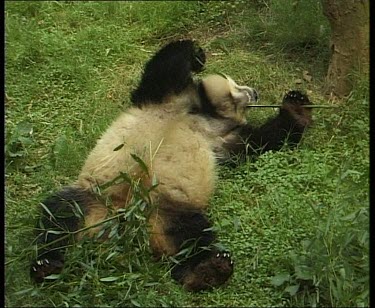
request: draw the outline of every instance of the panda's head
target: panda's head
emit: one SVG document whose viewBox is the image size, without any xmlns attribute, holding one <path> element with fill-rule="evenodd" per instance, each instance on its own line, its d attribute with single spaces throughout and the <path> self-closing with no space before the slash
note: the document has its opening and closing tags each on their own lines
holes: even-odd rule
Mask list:
<svg viewBox="0 0 375 308">
<path fill-rule="evenodd" d="M 247 86 L 239 86 L 234 80 L 229 77 L 214 74 L 216 75 L 210 75 L 202 79 L 200 86 L 201 92 L 201 97 L 204 96 L 201 102 L 203 112 L 209 113 L 225 118 L 232 119 L 239 123 L 246 123 L 245 111 L 247 106 L 251 103 L 257 101 L 258 95 L 254 89 Z"/>
</svg>

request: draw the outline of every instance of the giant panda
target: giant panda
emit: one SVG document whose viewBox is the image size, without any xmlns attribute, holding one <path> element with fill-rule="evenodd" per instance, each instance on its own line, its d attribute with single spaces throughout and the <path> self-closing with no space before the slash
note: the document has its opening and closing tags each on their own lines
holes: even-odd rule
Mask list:
<svg viewBox="0 0 375 308">
<path fill-rule="evenodd" d="M 193 74 L 203 70 L 206 59 L 204 51 L 193 40 L 182 40 L 169 43 L 156 53 L 145 66 L 139 85 L 130 95 L 132 106 L 120 114 L 99 140 L 87 158 L 75 182 L 50 196 L 42 202 L 40 221 L 44 229 L 37 231 L 39 248 L 37 258 L 33 260 L 30 269 L 32 280 L 42 282 L 46 276 L 62 272 L 64 261 L 64 248 L 69 240 L 54 229 L 72 232 L 85 228 L 84 236 L 93 236 L 101 230 L 100 223 L 111 214 L 102 196 L 110 199 L 115 210 L 126 208 L 132 195 L 131 187 L 127 182 L 111 185 L 101 192 L 101 199 L 96 195 L 97 187 L 114 179 L 122 172 L 139 179 L 145 187 L 150 187 L 156 177 L 158 185 L 150 193 L 155 207 L 148 220 L 150 238 L 149 242 L 153 255 L 157 258 L 176 255 L 189 240 L 195 240 L 194 254 L 173 267 L 170 275 L 188 291 L 198 291 L 220 286 L 228 280 L 233 272 L 233 262 L 228 252 L 219 250 L 211 223 L 205 214 L 215 188 L 217 165 L 234 156 L 257 154 L 270 150 L 279 150 L 286 141 L 293 146 L 299 142 L 305 130 L 311 124 L 311 110 L 302 106 L 310 103 L 307 96 L 297 91 L 290 91 L 285 95 L 279 114 L 259 127 L 253 127 L 246 121 L 246 107 L 257 100 L 258 93 L 252 88 L 238 84 L 229 77 L 218 75 L 209 75 L 200 80 L 193 79 Z M 134 158 L 135 154 L 149 168 L 147 173 Z M 75 214 L 77 205 L 83 214 L 83 219 Z M 76 240 L 84 237 L 79 231 Z"/>
</svg>

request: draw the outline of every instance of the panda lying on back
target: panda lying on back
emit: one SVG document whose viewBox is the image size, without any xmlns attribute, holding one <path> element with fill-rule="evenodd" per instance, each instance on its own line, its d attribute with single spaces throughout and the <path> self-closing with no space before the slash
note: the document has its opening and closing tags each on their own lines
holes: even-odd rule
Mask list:
<svg viewBox="0 0 375 308">
<path fill-rule="evenodd" d="M 280 149 L 286 140 L 293 145 L 299 142 L 305 129 L 311 122 L 310 110 L 301 106 L 310 103 L 307 97 L 296 91 L 286 94 L 279 114 L 259 128 L 253 128 L 246 122 L 245 111 L 248 104 L 257 100 L 257 92 L 250 87 L 237 85 L 232 79 L 216 75 L 207 76 L 200 81 L 193 81 L 192 73 L 201 71 L 205 62 L 205 53 L 191 40 L 171 42 L 154 55 L 145 67 L 140 83 L 131 96 L 133 106 L 119 116 L 102 136 L 88 157 L 75 183 L 50 196 L 43 203 L 41 222 L 45 229 L 39 233 L 38 244 L 45 246 L 38 249 L 38 256 L 31 266 L 31 277 L 41 283 L 47 275 L 61 272 L 64 261 L 64 248 L 68 243 L 62 234 L 54 234 L 53 230 L 76 231 L 83 227 L 96 226 L 87 230 L 84 235 L 92 236 L 100 231 L 100 223 L 110 214 L 106 204 L 102 202 L 104 196 L 110 199 L 113 207 L 119 209 L 126 207 L 131 199 L 131 190 L 127 182 L 113 185 L 101 191 L 101 200 L 95 193 L 97 187 L 114 179 L 121 172 L 125 172 L 135 178 L 139 178 L 146 187 L 152 186 L 152 180 L 155 176 L 159 185 L 150 193 L 156 208 L 149 219 L 150 246 L 156 258 L 176 255 L 187 240 L 195 240 L 194 255 L 172 268 L 172 277 L 183 285 L 187 290 L 196 291 L 218 286 L 226 282 L 233 272 L 233 264 L 228 253 L 220 251 L 212 245 L 215 241 L 215 234 L 210 230 L 211 224 L 204 214 L 215 187 L 217 164 L 226 160 L 232 155 L 256 154 L 263 151 Z M 133 158 L 134 153 L 146 163 L 149 170 L 148 175 Z M 77 204 L 84 215 L 84 221 L 80 220 L 74 213 Z"/>
</svg>

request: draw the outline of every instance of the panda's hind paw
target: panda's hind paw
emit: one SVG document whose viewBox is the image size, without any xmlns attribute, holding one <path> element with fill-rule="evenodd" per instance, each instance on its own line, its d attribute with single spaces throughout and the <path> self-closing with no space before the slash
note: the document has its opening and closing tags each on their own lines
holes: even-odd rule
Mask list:
<svg viewBox="0 0 375 308">
<path fill-rule="evenodd" d="M 220 252 L 216 254 L 216 261 L 214 260 L 213 262 L 216 266 L 221 271 L 224 273 L 229 273 L 230 276 L 233 270 L 234 262 L 233 260 L 232 260 L 229 252 Z"/>
<path fill-rule="evenodd" d="M 187 290 L 196 292 L 198 291 L 210 289 L 225 284 L 230 277 L 233 273 L 234 262 L 228 252 L 212 252 L 210 255 L 203 259 L 194 267 L 186 271 L 181 280 L 182 283 Z"/>
<path fill-rule="evenodd" d="M 30 271 L 30 275 L 33 280 L 38 283 L 40 283 L 44 281 L 46 277 L 52 274 L 58 274 L 62 271 L 64 264 L 62 260 L 55 260 L 46 258 L 42 258 L 35 261 L 31 264 Z"/>
</svg>

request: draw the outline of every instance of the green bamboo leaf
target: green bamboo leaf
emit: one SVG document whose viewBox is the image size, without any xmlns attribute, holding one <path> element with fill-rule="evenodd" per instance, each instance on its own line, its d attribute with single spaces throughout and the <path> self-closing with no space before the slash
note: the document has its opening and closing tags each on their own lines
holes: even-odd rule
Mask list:
<svg viewBox="0 0 375 308">
<path fill-rule="evenodd" d="M 76 201 L 73 201 L 74 208 L 73 212 L 74 211 L 75 216 L 79 218 L 83 218 L 84 216 L 84 215 L 80 206 Z"/>
<path fill-rule="evenodd" d="M 53 234 L 57 235 L 67 233 L 64 231 L 50 230 L 48 230 L 47 233 Z"/>
<path fill-rule="evenodd" d="M 124 147 L 125 143 L 123 143 L 119 145 L 113 149 L 113 151 L 117 151 Z"/>
<path fill-rule="evenodd" d="M 298 292 L 299 288 L 299 284 L 295 285 L 293 285 L 289 286 L 284 289 L 284 292 L 287 292 L 291 295 L 289 296 L 293 296 Z"/>
<path fill-rule="evenodd" d="M 108 276 L 110 277 L 105 277 L 100 279 L 100 281 L 105 282 L 112 282 L 117 280 L 121 277 Z"/>
<path fill-rule="evenodd" d="M 59 279 L 61 275 L 59 274 L 52 274 L 44 278 L 50 280 L 55 280 Z"/>
<path fill-rule="evenodd" d="M 283 284 L 284 282 L 289 281 L 290 275 L 289 273 L 281 273 L 272 277 L 271 278 L 271 284 L 275 286 L 279 286 Z"/>
<path fill-rule="evenodd" d="M 110 253 L 105 260 L 106 261 L 107 261 L 113 257 L 115 255 L 119 253 L 115 252 L 117 251 Z"/>
<path fill-rule="evenodd" d="M 135 154 L 131 154 L 131 156 L 139 165 L 144 172 L 148 175 L 149 173 L 148 168 L 144 161 L 138 156 Z"/>
<path fill-rule="evenodd" d="M 49 215 L 53 218 L 54 218 L 54 216 L 46 206 L 42 203 L 40 203 L 40 204 L 47 213 Z"/>
<path fill-rule="evenodd" d="M 25 289 L 14 293 L 14 295 L 22 295 L 28 293 L 34 289 L 33 287 L 31 288 Z"/>
<path fill-rule="evenodd" d="M 158 186 L 159 182 L 158 184 L 158 180 L 154 172 L 152 179 L 152 187 L 151 185 L 150 191 Z"/>
<path fill-rule="evenodd" d="M 131 298 L 131 303 L 135 306 L 137 307 L 141 307 L 141 303 L 140 305 L 136 300 L 132 299 Z"/>
</svg>

